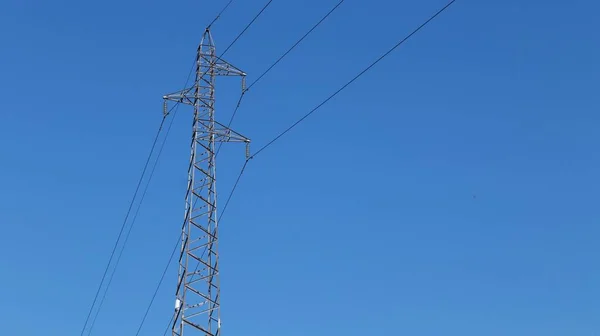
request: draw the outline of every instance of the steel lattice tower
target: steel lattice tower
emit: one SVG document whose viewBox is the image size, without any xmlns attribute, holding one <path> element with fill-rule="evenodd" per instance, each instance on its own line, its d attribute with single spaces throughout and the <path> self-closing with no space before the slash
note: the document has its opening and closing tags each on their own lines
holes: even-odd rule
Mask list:
<svg viewBox="0 0 600 336">
<path fill-rule="evenodd" d="M 216 55 L 214 43 L 209 28 L 207 28 L 198 47 L 195 66 L 195 80 L 192 86 L 181 91 L 164 96 L 165 113 L 167 113 L 167 100 L 193 106 L 191 154 L 188 170 L 188 183 L 186 195 L 185 216 L 181 237 L 181 246 L 175 307 L 172 329 L 172 335 L 177 336 L 192 335 L 219 336 L 221 327 L 220 310 L 219 260 L 218 245 L 218 231 L 215 148 L 216 142 L 244 142 L 248 148 L 250 140 L 215 121 L 215 82 L 217 76 L 242 76 L 242 92 L 244 91 L 245 73 L 225 61 Z"/>
</svg>

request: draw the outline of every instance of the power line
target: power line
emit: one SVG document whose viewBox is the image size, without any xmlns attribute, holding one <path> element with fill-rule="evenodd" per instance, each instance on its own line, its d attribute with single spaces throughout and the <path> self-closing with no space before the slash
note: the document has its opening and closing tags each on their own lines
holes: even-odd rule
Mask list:
<svg viewBox="0 0 600 336">
<path fill-rule="evenodd" d="M 248 163 L 249 163 L 249 159 L 246 159 L 246 160 L 243 165 L 231 191 L 230 192 L 226 202 L 220 215 L 218 219 L 219 223 L 220 222 L 227 209 L 228 206 L 235 191 L 246 168 Z"/>
<path fill-rule="evenodd" d="M 274 67 L 284 58 L 295 48 L 309 35 L 323 22 L 346 0 L 341 0 L 324 16 L 309 30 L 298 40 L 283 54 L 270 66 L 255 80 L 247 87 L 245 91 L 247 91 L 259 81 Z"/>
<path fill-rule="evenodd" d="M 137 336 L 141 330 L 144 324 L 148 314 L 152 306 L 160 288 L 163 282 L 167 272 L 173 260 L 177 248 L 181 242 L 181 235 L 178 235 L 174 246 L 170 256 L 159 281 L 157 285 L 150 301 L 147 307 L 143 317 L 137 330 L 136 335 Z M 165 331 L 165 335 L 169 329 L 175 315 L 172 315 L 166 330 Z M 186 216 L 183 222 L 182 227 L 184 227 L 188 217 Z"/>
<path fill-rule="evenodd" d="M 167 272 L 171 264 L 176 251 L 181 239 L 179 235 L 177 241 L 172 251 L 167 264 L 163 272 L 155 290 L 144 314 L 136 333 L 136 336 L 138 336 L 143 326 L 155 299 L 161 286 L 163 282 Z M 171 320 L 171 322 L 173 318 L 173 314 Z"/>
<path fill-rule="evenodd" d="M 172 328 L 172 324 L 174 317 L 174 315 L 172 315 L 170 320 L 163 334 L 163 336 L 166 336 L 169 330 L 170 329 Z"/>
<path fill-rule="evenodd" d="M 429 23 L 453 4 L 457 0 L 452 0 L 439 10 L 433 15 L 396 44 L 390 49 L 373 62 L 340 88 L 302 117 L 266 144 L 249 157 L 251 158 L 255 157 L 295 127 L 337 95 L 355 81 L 377 64 L 414 35 Z"/>
<path fill-rule="evenodd" d="M 139 179 L 133 196 L 131 200 L 127 211 L 111 253 L 108 262 L 106 266 L 99 285 L 93 300 L 87 316 L 83 327 L 80 334 L 83 335 L 84 333 L 98 298 L 114 256 L 123 233 L 128 219 L 132 209 L 146 172 L 157 142 L 163 127 L 166 117 L 167 116 L 163 116 L 149 153 L 147 158 L 141 175 Z"/>
<path fill-rule="evenodd" d="M 145 186 L 144 190 L 141 195 L 137 208 L 126 235 L 121 249 L 116 260 L 103 295 L 101 299 L 89 329 L 88 332 L 88 336 L 91 335 L 94 326 L 100 312 L 117 269 L 133 228 L 148 190 L 152 179 L 165 145 L 177 113 L 177 108 L 180 104 L 176 104 L 168 111 L 167 115 L 175 109 L 169 125 L 166 132 L 165 137 L 162 142 Z"/>
<path fill-rule="evenodd" d="M 207 27 L 206 29 L 209 29 L 221 16 L 227 9 L 231 4 L 233 1 L 234 0 L 230 0 L 225 6 L 217 15 L 213 20 Z"/>
<path fill-rule="evenodd" d="M 239 109 L 245 93 L 259 81 L 268 73 L 307 37 L 337 9 L 346 0 L 341 0 L 324 16 L 315 24 L 299 39 L 285 52 L 273 63 L 255 80 L 242 92 L 230 119 L 227 125 L 227 128 L 231 126 Z M 221 148 L 222 142 L 217 150 L 217 156 Z"/>
<path fill-rule="evenodd" d="M 81 332 L 81 336 L 84 334 L 90 318 L 97 301 L 104 282 L 120 240 L 124 231 L 127 221 L 129 217 L 149 164 L 151 158 L 154 152 L 155 147 L 165 122 L 168 115 L 174 109 L 174 115 L 169 125 L 167 134 L 161 146 L 160 152 L 161 152 L 172 125 L 180 103 L 176 103 L 168 112 L 163 115 L 160 125 L 144 167 L 124 220 L 107 265 L 104 272 L 99 286 L 85 321 L 84 326 Z M 125 239 L 115 265 L 112 272 L 97 310 L 88 331 L 88 336 L 91 334 L 96 320 L 101 309 L 114 275 L 123 251 L 136 218 L 143 201 L 143 195 L 139 203 L 131 225 Z M 195 60 L 187 77 L 186 82 L 183 87 L 185 89 L 193 71 Z M 157 157 L 152 170 L 152 175 L 160 157 L 160 153 Z M 145 195 L 151 179 L 151 175 L 143 193 Z"/>
<path fill-rule="evenodd" d="M 247 25 L 238 35 L 230 44 L 225 50 L 219 57 L 220 58 L 224 56 L 224 55 L 238 40 L 247 30 L 269 6 L 271 4 L 273 0 L 269 0 L 263 7 Z"/>
</svg>

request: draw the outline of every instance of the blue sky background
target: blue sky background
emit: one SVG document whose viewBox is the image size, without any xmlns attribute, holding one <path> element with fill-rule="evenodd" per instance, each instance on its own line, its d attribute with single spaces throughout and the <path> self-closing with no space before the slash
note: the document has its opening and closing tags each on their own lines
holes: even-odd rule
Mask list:
<svg viewBox="0 0 600 336">
<path fill-rule="evenodd" d="M 461 1 L 310 118 L 251 162 L 221 225 L 223 335 L 444 335 L 579 336 L 600 335 L 599 206 L 600 189 L 599 76 L 598 3 L 591 1 Z M 162 95 L 182 88 L 203 29 L 226 1 L 5 1 L 0 11 L 0 163 L 0 333 L 8 335 L 78 335 L 124 215 L 162 114 Z M 252 139 L 255 150 L 321 101 L 443 5 L 444 1 L 346 1 L 321 27 L 248 93 L 233 127 Z M 180 110 L 93 335 L 133 336 L 170 252 L 182 220 L 189 137 L 189 110 Z M 276 1 L 224 57 L 255 78 L 335 4 L 337 0 Z M 235 1 L 212 31 L 222 51 L 263 5 L 262 1 Z M 141 335 L 161 335 L 174 307 L 175 268 L 171 268 Z M 218 164 L 222 204 L 243 161 L 243 148 L 231 143 Z M 217 118 L 227 122 L 239 93 L 239 81 L 225 78 L 219 81 Z"/>
</svg>

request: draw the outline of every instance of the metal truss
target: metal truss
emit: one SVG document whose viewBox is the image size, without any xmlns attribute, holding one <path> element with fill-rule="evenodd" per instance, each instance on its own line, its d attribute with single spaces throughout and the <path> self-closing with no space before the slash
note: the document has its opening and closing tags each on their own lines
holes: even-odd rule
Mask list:
<svg viewBox="0 0 600 336">
<path fill-rule="evenodd" d="M 186 195 L 185 219 L 181 237 L 181 245 L 174 317 L 172 328 L 172 336 L 192 335 L 219 336 L 221 327 L 217 207 L 216 173 L 215 164 L 215 142 L 244 142 L 248 148 L 250 140 L 242 135 L 215 121 L 215 81 L 217 76 L 241 76 L 243 93 L 245 82 L 245 73 L 217 56 L 215 52 L 215 46 L 209 28 L 207 28 L 197 49 L 195 83 L 190 87 L 164 96 L 165 112 L 168 101 L 193 106 L 193 119 L 190 162 L 188 169 L 188 183 Z"/>
</svg>

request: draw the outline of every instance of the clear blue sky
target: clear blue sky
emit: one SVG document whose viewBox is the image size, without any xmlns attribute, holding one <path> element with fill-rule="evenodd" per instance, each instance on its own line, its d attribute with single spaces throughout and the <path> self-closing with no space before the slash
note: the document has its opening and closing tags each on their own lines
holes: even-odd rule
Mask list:
<svg viewBox="0 0 600 336">
<path fill-rule="evenodd" d="M 221 225 L 223 335 L 289 336 L 324 335 L 590 336 L 600 334 L 600 226 L 599 37 L 598 4 L 593 1 L 461 1 L 300 126 L 252 161 Z M 0 163 L 0 335 L 78 335 L 162 114 L 162 95 L 182 88 L 202 30 L 226 1 L 25 1 L 7 0 L 0 11 Z M 233 127 L 253 140 L 256 149 L 322 100 L 445 3 L 441 1 L 348 0 L 318 30 L 248 93 Z M 182 111 L 177 118 L 93 335 L 133 336 L 169 254 L 183 217 L 190 115 Z M 225 57 L 246 72 L 251 82 L 338 0 L 276 1 Z M 265 2 L 237 0 L 213 29 L 217 47 L 223 50 Z M 173 267 L 161 290 L 141 335 L 161 335 L 174 307 L 175 273 Z M 243 149 L 232 144 L 219 162 L 219 191 L 225 197 L 243 160 Z M 219 81 L 217 118 L 227 121 L 240 89 L 237 80 L 226 78 Z"/>
</svg>

